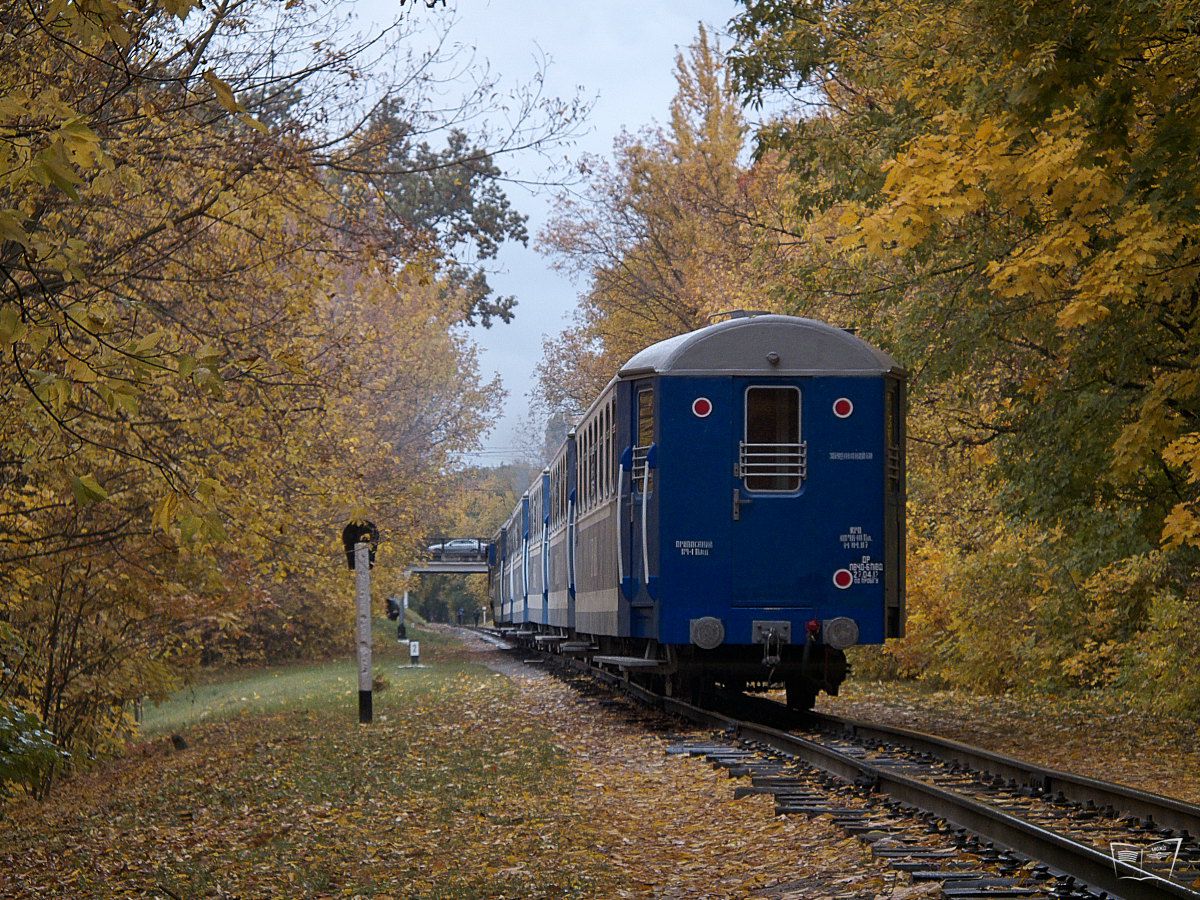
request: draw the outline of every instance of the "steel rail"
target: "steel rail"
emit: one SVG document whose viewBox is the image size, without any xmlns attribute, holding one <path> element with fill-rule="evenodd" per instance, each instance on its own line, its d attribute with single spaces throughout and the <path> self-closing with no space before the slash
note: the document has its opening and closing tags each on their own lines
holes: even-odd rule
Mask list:
<svg viewBox="0 0 1200 900">
<path fill-rule="evenodd" d="M 1090 801 L 1101 807 L 1109 806 L 1121 813 L 1143 820 L 1150 818 L 1158 825 L 1189 832 L 1193 838 L 1200 838 L 1200 806 L 1122 785 L 1039 766 L 1013 757 L 910 729 L 881 725 L 824 713 L 811 713 L 812 721 L 857 738 L 890 742 L 980 771 L 1038 789 L 1049 795 L 1061 794 L 1069 800 L 1082 803 Z"/>
<path fill-rule="evenodd" d="M 886 794 L 904 804 L 929 812 L 986 840 L 1047 865 L 1070 876 L 1093 892 L 1134 900 L 1158 900 L 1162 898 L 1198 898 L 1200 894 L 1182 885 L 1157 877 L 1081 843 L 1007 813 L 996 807 L 875 765 L 816 742 L 777 729 L 740 720 L 655 693 L 615 674 L 581 664 L 573 667 L 583 668 L 649 705 L 704 726 L 720 729 L 738 739 L 765 746 L 799 759 L 840 778 Z"/>
</svg>

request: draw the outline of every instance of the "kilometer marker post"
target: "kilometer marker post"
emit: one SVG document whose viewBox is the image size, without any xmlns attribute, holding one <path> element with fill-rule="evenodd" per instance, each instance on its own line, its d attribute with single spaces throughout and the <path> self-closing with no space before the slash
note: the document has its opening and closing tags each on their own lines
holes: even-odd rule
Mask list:
<svg viewBox="0 0 1200 900">
<path fill-rule="evenodd" d="M 369 543 L 357 542 L 354 548 L 355 559 L 357 651 L 359 682 L 359 724 L 370 724 L 373 718 L 372 705 L 372 663 L 371 630 L 370 566 Z"/>
</svg>

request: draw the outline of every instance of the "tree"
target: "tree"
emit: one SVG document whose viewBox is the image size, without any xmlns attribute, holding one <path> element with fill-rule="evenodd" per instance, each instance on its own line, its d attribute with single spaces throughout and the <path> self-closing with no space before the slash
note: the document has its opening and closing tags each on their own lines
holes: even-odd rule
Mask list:
<svg viewBox="0 0 1200 900">
<path fill-rule="evenodd" d="M 433 535 L 473 536 L 490 542 L 537 475 L 537 470 L 529 466 L 509 464 L 492 468 L 468 467 L 457 473 L 454 481 L 455 489 L 442 508 L 442 514 L 424 534 Z M 459 608 L 464 609 L 465 621 L 472 622 L 475 610 L 485 610 L 489 603 L 486 575 L 432 575 L 420 577 L 409 598 L 414 607 L 429 620 L 452 622 Z"/>
<path fill-rule="evenodd" d="M 425 250 L 437 254 L 447 274 L 447 293 L 455 294 L 467 322 L 490 326 L 494 320 L 511 321 L 516 300 L 511 297 L 493 297 L 482 262 L 494 258 L 503 240 L 527 242 L 526 217 L 513 211 L 499 183 L 503 173 L 487 148 L 472 144 L 470 136 L 456 127 L 449 132 L 445 148 L 435 150 L 426 140 L 418 140 L 411 121 L 393 101 L 374 109 L 353 168 L 356 175 L 365 176 L 378 197 L 379 214 L 398 241 L 388 249 L 398 260 L 413 256 L 414 229 Z"/>
<path fill-rule="evenodd" d="M 932 406 L 946 443 L 979 449 L 990 496 L 982 514 L 997 524 L 990 541 L 954 548 L 965 566 L 1001 545 L 1001 532 L 1048 544 L 1040 576 L 1023 584 L 1024 608 L 1010 606 L 1008 623 L 1039 651 L 1009 665 L 1005 685 L 1039 679 L 1060 685 L 1098 670 L 1079 658 L 1081 634 L 1104 635 L 1092 649 L 1114 641 L 1119 665 L 1104 667 L 1108 680 L 1162 678 L 1137 647 L 1151 624 L 1196 594 L 1197 517 L 1197 277 L 1196 44 L 1191 3 L 1078 5 L 1051 2 L 1034 9 L 978 0 L 941 4 L 885 4 L 868 0 L 816 7 L 784 0 L 748 0 L 734 25 L 738 40 L 732 64 L 749 98 L 785 91 L 809 108 L 763 136 L 765 145 L 792 163 L 794 220 L 834 248 L 832 254 L 810 253 L 801 265 L 825 276 L 828 290 L 850 296 L 873 320 L 872 329 L 917 373 L 918 404 Z M 1127 600 L 1115 604 L 1105 583 L 1124 583 Z M 957 641 L 974 642 L 964 608 Z"/>
<path fill-rule="evenodd" d="M 482 382 L 463 324 L 482 297 L 433 249 L 459 201 L 468 205 L 461 232 L 485 248 L 520 231 L 498 187 L 494 153 L 524 141 L 553 140 L 572 125 L 561 104 L 520 99 L 517 126 L 498 142 L 452 129 L 447 150 L 429 150 L 446 111 L 429 103 L 427 59 L 390 82 L 371 67 L 378 37 L 346 37 L 339 7 L 224 0 L 203 9 L 187 0 L 132 6 L 90 0 L 66 5 L 7 5 L 0 54 L 0 515 L 0 703 L 17 711 L 5 721 L 43 733 L 79 758 L 117 746 L 132 726 L 127 710 L 134 698 L 162 696 L 193 664 L 326 652 L 348 631 L 336 536 L 347 519 L 371 516 L 393 535 L 409 535 L 446 500 L 454 460 L 475 447 L 500 395 L 497 385 Z M 366 140 L 375 106 L 424 135 L 407 173 L 419 181 L 422 163 L 452 170 L 479 163 L 478 177 L 441 207 L 416 220 L 380 215 L 388 199 L 359 166 L 376 151 L 400 158 L 382 139 Z M 38 794 L 48 790 L 55 768 L 4 764 Z M 391 539 L 381 565 L 402 565 L 412 543 Z M 469 118 L 492 94 L 480 81 L 459 112 Z M 314 52 L 308 35 L 325 35 Z"/>
</svg>

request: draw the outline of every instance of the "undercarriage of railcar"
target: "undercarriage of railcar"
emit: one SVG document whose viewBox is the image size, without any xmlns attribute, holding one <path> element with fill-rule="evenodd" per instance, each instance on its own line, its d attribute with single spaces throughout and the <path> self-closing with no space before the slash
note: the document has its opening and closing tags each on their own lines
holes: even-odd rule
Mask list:
<svg viewBox="0 0 1200 900">
<path fill-rule="evenodd" d="M 578 648 L 572 655 L 589 657 L 598 664 L 623 671 L 632 681 L 691 702 L 704 703 L 716 688 L 751 693 L 785 689 L 789 708 L 811 709 L 820 691 L 835 697 L 849 670 L 844 652 L 813 640 L 800 644 L 723 645 L 710 650 L 691 645 L 663 645 L 654 640 L 578 633 L 573 630 L 525 627 L 515 630 L 515 634 L 541 649 L 558 650 Z"/>
</svg>

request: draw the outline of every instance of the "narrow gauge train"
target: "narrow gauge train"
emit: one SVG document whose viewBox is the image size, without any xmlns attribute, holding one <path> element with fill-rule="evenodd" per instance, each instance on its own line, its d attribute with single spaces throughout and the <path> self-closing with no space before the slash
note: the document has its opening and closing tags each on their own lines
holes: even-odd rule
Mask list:
<svg viewBox="0 0 1200 900">
<path fill-rule="evenodd" d="M 495 537 L 489 549 L 489 586 L 494 622 L 537 635 L 540 643 L 586 654 L 679 696 L 696 697 L 716 683 L 734 690 L 761 690 L 783 684 L 791 707 L 810 708 L 820 689 L 835 695 L 847 672 L 844 649 L 903 635 L 905 616 L 905 375 L 891 357 L 849 333 L 811 319 L 741 312 L 719 323 L 654 344 L 630 358 L 594 402 Z"/>
</svg>

